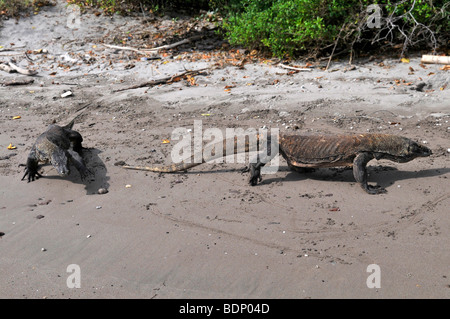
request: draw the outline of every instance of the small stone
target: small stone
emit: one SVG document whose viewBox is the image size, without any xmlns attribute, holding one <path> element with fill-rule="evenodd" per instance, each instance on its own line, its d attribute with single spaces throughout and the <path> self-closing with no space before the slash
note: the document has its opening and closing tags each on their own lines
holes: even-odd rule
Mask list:
<svg viewBox="0 0 450 319">
<path fill-rule="evenodd" d="M 44 252 L 48 250 L 45 248 L 41 248 L 41 252 L 42 251 Z"/>
<path fill-rule="evenodd" d="M 72 95 L 73 93 L 70 91 L 65 91 L 62 95 L 61 93 L 61 97 L 64 98 Z"/>
<path fill-rule="evenodd" d="M 105 188 L 99 188 L 98 190 L 98 194 L 104 194 L 108 193 L 108 190 Z"/>
<path fill-rule="evenodd" d="M 101 206 L 96 206 L 96 209 L 101 209 L 103 207 Z"/>
</svg>

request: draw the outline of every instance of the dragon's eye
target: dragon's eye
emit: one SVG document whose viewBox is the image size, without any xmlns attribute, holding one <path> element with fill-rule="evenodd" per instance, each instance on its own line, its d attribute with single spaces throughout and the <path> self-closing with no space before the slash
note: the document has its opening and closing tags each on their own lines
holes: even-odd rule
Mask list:
<svg viewBox="0 0 450 319">
<path fill-rule="evenodd" d="M 410 148 L 411 152 L 416 153 L 420 152 L 419 151 L 419 148 L 417 144 L 413 143 L 409 148 Z"/>
</svg>

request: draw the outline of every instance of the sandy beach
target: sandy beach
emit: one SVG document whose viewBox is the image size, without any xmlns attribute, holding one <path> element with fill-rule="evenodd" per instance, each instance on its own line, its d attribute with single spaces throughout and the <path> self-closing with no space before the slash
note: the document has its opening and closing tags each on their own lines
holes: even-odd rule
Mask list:
<svg viewBox="0 0 450 319">
<path fill-rule="evenodd" d="M 294 73 L 271 60 L 257 59 L 241 65 L 218 65 L 219 51 L 209 50 L 204 40 L 195 49 L 190 43 L 156 60 L 136 58 L 136 52 L 114 49 L 102 44 L 118 45 L 111 38 L 143 25 L 142 18 L 81 14 L 81 25 L 70 29 L 64 0 L 43 9 L 38 15 L 3 21 L 0 30 L 0 45 L 11 51 L 0 51 L 0 61 L 4 62 L 13 57 L 17 65 L 39 72 L 33 77 L 0 71 L 2 81 L 33 78 L 34 83 L 0 87 L 0 298 L 163 298 L 450 298 L 450 234 L 450 100 L 449 73 L 438 64 L 421 64 L 419 55 L 410 56 L 407 64 L 398 58 L 370 55 L 353 60 L 351 67 L 346 60 L 333 60 L 328 70 L 324 70 L 328 60 L 309 65 L 310 71 Z M 264 176 L 259 186 L 248 186 L 248 174 L 240 172 L 244 165 L 233 163 L 208 163 L 178 174 L 163 174 L 122 169 L 121 164 L 145 166 L 171 164 L 172 132 L 179 127 L 193 130 L 194 121 L 201 121 L 203 128 L 277 128 L 282 132 L 322 134 L 384 133 L 405 136 L 432 148 L 432 156 L 401 164 L 385 160 L 369 162 L 369 182 L 386 188 L 387 194 L 368 195 L 358 186 L 349 168 L 326 168 L 303 174 L 288 170 L 286 162 L 281 158 L 278 173 Z M 27 156 L 37 137 L 52 123 L 64 125 L 79 114 L 73 128 L 82 134 L 86 164 L 96 175 L 84 183 L 74 168 L 68 177 L 60 177 L 51 165 L 42 166 L 42 178 L 30 183 L 21 180 Z M 168 84 L 117 91 L 144 82 L 208 67 L 205 73 Z M 379 265 L 381 277 L 379 288 L 368 286 L 369 265 Z M 78 265 L 80 288 L 69 287 L 70 265 Z M 161 24 L 161 30 L 183 20 L 170 19 Z M 106 194 L 97 194 L 100 188 L 108 189 Z M 67 90 L 71 96 L 60 97 Z M 16 149 L 6 149 L 11 143 Z M 28 58 L 22 53 L 29 50 Z"/>
</svg>

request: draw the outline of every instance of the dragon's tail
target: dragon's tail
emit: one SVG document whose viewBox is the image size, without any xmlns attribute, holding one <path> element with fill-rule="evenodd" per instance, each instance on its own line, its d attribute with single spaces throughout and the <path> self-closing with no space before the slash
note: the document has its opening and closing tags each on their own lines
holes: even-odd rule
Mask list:
<svg viewBox="0 0 450 319">
<path fill-rule="evenodd" d="M 76 117 L 75 118 L 71 120 L 72 121 L 67 124 L 68 125 L 63 126 L 63 128 L 68 129 L 72 129 L 74 125 Z"/>
<path fill-rule="evenodd" d="M 121 166 L 126 169 L 143 170 L 155 172 L 171 173 L 174 172 L 182 171 L 203 164 L 201 163 L 177 163 L 179 164 L 175 164 L 164 166 Z"/>
<path fill-rule="evenodd" d="M 185 162 L 163 166 L 130 166 L 126 165 L 121 167 L 126 169 L 143 170 L 147 171 L 169 173 L 181 171 L 186 170 L 191 168 L 216 159 L 231 155 L 226 153 L 227 147 L 228 142 L 231 142 L 230 139 L 224 139 L 223 141 L 211 146 L 211 153 L 209 157 L 205 158 L 203 155 L 204 149 L 202 149 L 201 154 L 199 153 L 192 155 L 189 162 Z M 246 137 L 245 143 L 243 148 L 239 149 L 238 137 L 234 137 L 233 146 L 234 144 L 233 151 L 234 155 L 241 153 L 247 153 L 259 150 L 260 139 L 260 135 L 256 133 L 256 143 L 250 143 L 248 137 Z M 222 152 L 216 152 L 215 150 L 222 145 Z M 198 158 L 202 158 L 202 162 L 197 162 L 194 160 Z"/>
</svg>

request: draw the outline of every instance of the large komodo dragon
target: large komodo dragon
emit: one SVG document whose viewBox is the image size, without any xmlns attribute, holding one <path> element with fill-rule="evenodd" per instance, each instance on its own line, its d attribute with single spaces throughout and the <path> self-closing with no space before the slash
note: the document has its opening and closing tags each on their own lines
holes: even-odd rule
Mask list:
<svg viewBox="0 0 450 319">
<path fill-rule="evenodd" d="M 83 138 L 79 132 L 72 130 L 74 123 L 74 119 L 67 125 L 62 127 L 54 124 L 48 126 L 47 130 L 38 137 L 29 154 L 26 165 L 25 173 L 22 180 L 28 175 L 28 182 L 32 181 L 43 176 L 38 173 L 39 163 L 46 163 L 50 162 L 57 171 L 59 175 L 66 176 L 70 173 L 69 162 L 73 164 L 79 172 L 83 180 L 92 173 L 86 166 L 82 158 L 82 144 Z"/>
<path fill-rule="evenodd" d="M 265 154 L 257 157 L 256 161 L 251 161 L 248 169 L 250 173 L 249 184 L 253 186 L 262 180 L 261 175 L 261 168 L 280 152 L 292 170 L 300 171 L 311 168 L 318 168 L 348 166 L 353 166 L 353 174 L 355 179 L 367 193 L 372 194 L 386 193 L 385 189 L 379 186 L 368 185 L 366 165 L 372 159 L 385 159 L 400 163 L 408 162 L 418 157 L 427 157 L 433 153 L 430 149 L 405 137 L 386 134 L 325 135 L 294 135 L 280 134 L 275 143 L 276 149 L 272 152 L 273 147 L 270 134 L 263 144 L 263 139 L 258 136 L 256 149 L 246 141 L 245 152 L 253 151 L 259 149 L 258 145 L 267 145 Z M 220 157 L 213 154 L 209 159 L 202 159 L 202 163 L 194 163 L 192 155 L 190 163 L 182 163 L 159 167 L 143 167 L 123 166 L 124 168 L 168 173 L 182 171 Z M 237 140 L 235 137 L 234 148 L 234 153 L 237 154 Z M 226 139 L 223 143 L 223 154 L 226 154 Z"/>
</svg>

